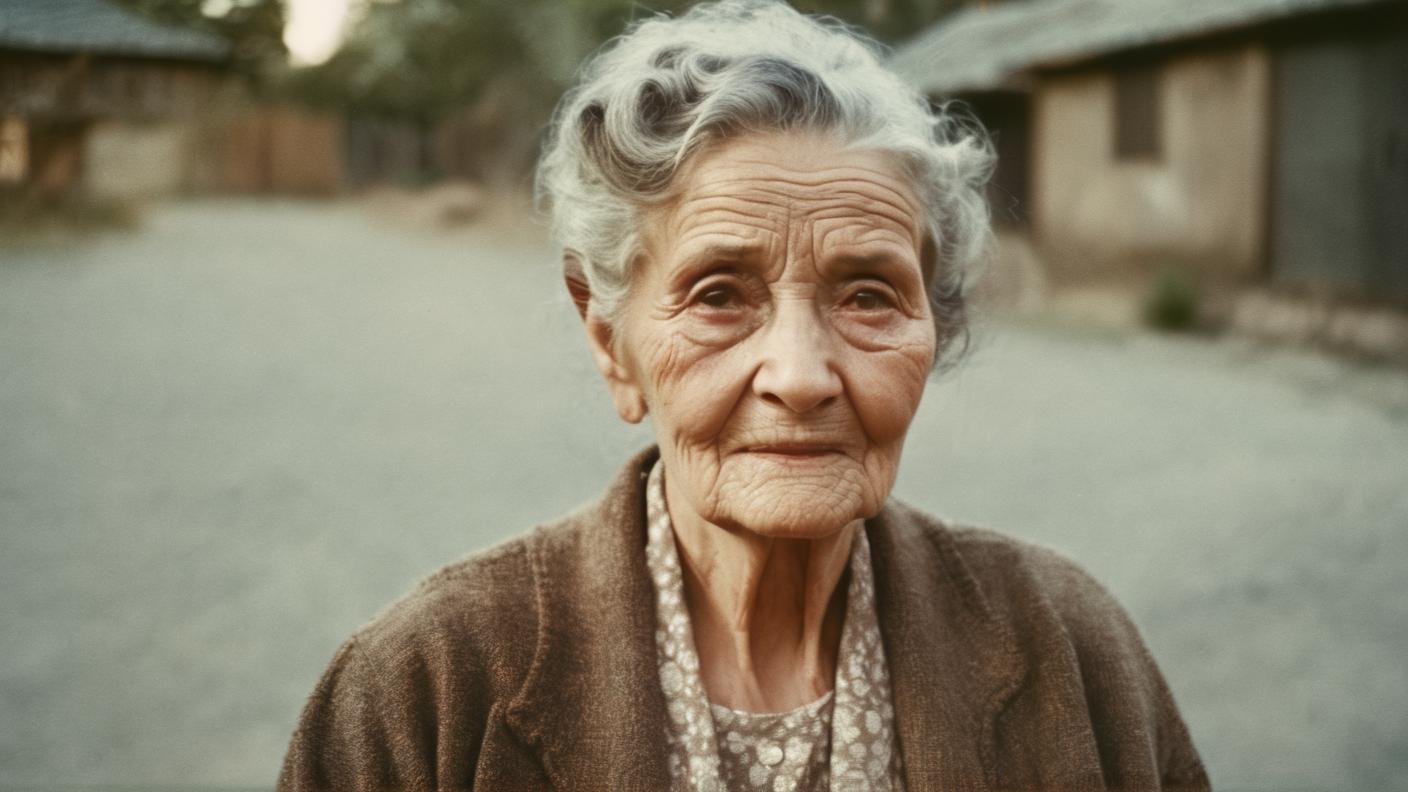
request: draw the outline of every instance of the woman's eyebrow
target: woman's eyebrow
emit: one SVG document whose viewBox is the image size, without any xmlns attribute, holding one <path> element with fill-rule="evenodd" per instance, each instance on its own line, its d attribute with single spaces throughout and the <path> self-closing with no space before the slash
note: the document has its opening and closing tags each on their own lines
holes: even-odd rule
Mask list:
<svg viewBox="0 0 1408 792">
<path fill-rule="evenodd" d="M 757 243 L 741 242 L 711 242 L 687 250 L 677 259 L 676 272 L 688 272 L 713 264 L 720 264 L 741 269 L 753 269 L 760 265 L 765 248 Z"/>
<path fill-rule="evenodd" d="M 893 277 L 908 275 L 920 276 L 919 268 L 908 262 L 902 257 L 891 251 L 875 251 L 866 253 L 854 252 L 841 253 L 828 256 L 824 259 L 824 265 L 827 269 L 843 275 L 870 274 L 887 274 Z"/>
</svg>

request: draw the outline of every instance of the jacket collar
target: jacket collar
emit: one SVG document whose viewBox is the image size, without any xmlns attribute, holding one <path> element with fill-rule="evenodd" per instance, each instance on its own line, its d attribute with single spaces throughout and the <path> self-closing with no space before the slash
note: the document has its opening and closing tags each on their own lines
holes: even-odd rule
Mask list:
<svg viewBox="0 0 1408 792">
<path fill-rule="evenodd" d="M 1010 624 L 993 610 L 978 582 L 964 562 L 951 532 L 939 521 L 892 500 L 866 525 L 873 553 L 877 614 L 889 665 L 896 722 L 908 789 L 968 790 L 996 787 L 997 718 L 1025 680 L 1027 669 Z"/>
<path fill-rule="evenodd" d="M 549 778 L 558 788 L 667 789 L 669 785 L 666 703 L 658 681 L 653 593 L 645 561 L 645 479 L 659 452 L 652 446 L 631 459 L 599 502 L 578 512 L 558 527 L 538 530 L 529 546 L 539 613 L 538 646 L 522 688 L 505 713 L 510 727 L 539 754 Z M 891 501 L 867 526 L 876 581 L 876 607 L 889 666 L 897 727 L 908 789 L 977 789 L 993 784 L 996 719 L 1007 702 L 1026 674 L 1011 628 L 994 614 L 958 552 L 951 534 L 939 522 Z"/>
<path fill-rule="evenodd" d="M 538 605 L 538 646 L 522 689 L 509 706 L 505 719 L 524 741 L 537 750 L 552 784 L 559 789 L 588 788 L 669 790 L 666 702 L 660 686 L 653 633 L 655 622 L 652 584 L 646 567 L 645 480 L 658 452 L 653 446 L 631 458 L 599 502 L 589 505 L 557 526 L 536 530 L 529 549 Z"/>
</svg>

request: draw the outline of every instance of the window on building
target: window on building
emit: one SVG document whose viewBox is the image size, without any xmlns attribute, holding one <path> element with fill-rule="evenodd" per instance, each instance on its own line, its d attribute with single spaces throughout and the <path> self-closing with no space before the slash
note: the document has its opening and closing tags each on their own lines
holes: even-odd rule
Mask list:
<svg viewBox="0 0 1408 792">
<path fill-rule="evenodd" d="M 1162 79 L 1156 65 L 1125 66 L 1115 73 L 1114 156 L 1116 160 L 1160 160 L 1163 155 Z"/>
</svg>

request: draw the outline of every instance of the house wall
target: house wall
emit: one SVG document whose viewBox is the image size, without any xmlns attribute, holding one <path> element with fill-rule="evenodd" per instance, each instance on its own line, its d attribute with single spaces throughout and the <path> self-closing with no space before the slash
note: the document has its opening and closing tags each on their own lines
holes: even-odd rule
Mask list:
<svg viewBox="0 0 1408 792">
<path fill-rule="evenodd" d="M 1183 53 L 1161 63 L 1162 158 L 1146 161 L 1117 161 L 1114 156 L 1115 65 L 1045 76 L 1035 90 L 1033 137 L 1033 222 L 1037 242 L 1058 277 L 1151 271 L 1167 264 L 1190 264 L 1234 280 L 1258 274 L 1264 266 L 1269 58 L 1263 48 L 1249 43 L 1229 49 Z"/>
<path fill-rule="evenodd" d="M 39 195 L 50 197 L 62 195 L 81 186 L 84 170 L 86 125 L 83 121 L 61 120 L 28 123 L 28 159 L 25 186 Z"/>
<path fill-rule="evenodd" d="M 220 187 L 235 192 L 268 193 L 319 196 L 333 195 L 342 190 L 346 182 L 344 141 L 345 125 L 340 117 L 278 105 L 253 105 L 227 118 L 220 119 L 215 151 L 220 163 Z"/>
<path fill-rule="evenodd" d="M 138 199 L 169 195 L 195 186 L 195 175 L 205 167 L 203 154 L 194 144 L 199 130 L 228 83 L 217 67 L 159 59 L 107 57 L 81 53 L 41 54 L 0 50 L 0 119 L 10 128 L 23 128 L 26 146 L 22 158 L 12 150 L 4 158 L 0 182 L 51 196 L 80 191 L 99 198 Z"/>
<path fill-rule="evenodd" d="M 106 120 L 95 123 L 89 130 L 86 141 L 85 178 L 87 191 L 95 197 L 120 199 L 142 199 L 174 194 L 186 186 L 187 166 L 192 156 L 192 124 L 188 121 L 135 122 L 118 120 Z"/>
<path fill-rule="evenodd" d="M 223 77 L 215 67 L 160 60 L 93 56 L 81 53 L 55 54 L 37 54 L 0 50 L 0 114 L 59 120 L 88 119 L 98 117 L 153 118 L 196 111 L 220 85 Z"/>
<path fill-rule="evenodd" d="M 269 114 L 269 161 L 272 189 L 279 193 L 323 196 L 337 193 L 343 187 L 345 167 L 344 139 L 345 127 L 340 117 L 287 107 L 273 109 Z"/>
</svg>

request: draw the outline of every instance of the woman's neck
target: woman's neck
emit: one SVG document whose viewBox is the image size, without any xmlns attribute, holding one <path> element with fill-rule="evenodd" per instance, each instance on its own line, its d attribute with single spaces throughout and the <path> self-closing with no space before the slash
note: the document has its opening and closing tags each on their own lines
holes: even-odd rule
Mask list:
<svg viewBox="0 0 1408 792">
<path fill-rule="evenodd" d="M 816 539 L 776 539 L 741 531 L 729 531 L 670 507 L 683 573 L 685 596 L 700 664 L 701 679 L 711 701 L 734 709 L 755 712 L 783 712 L 810 702 L 832 689 L 845 609 L 845 587 L 841 585 L 846 572 L 852 543 L 863 522 L 857 520 L 829 536 Z"/>
</svg>

